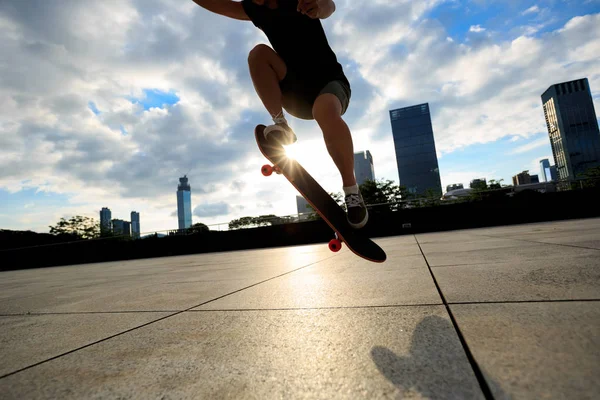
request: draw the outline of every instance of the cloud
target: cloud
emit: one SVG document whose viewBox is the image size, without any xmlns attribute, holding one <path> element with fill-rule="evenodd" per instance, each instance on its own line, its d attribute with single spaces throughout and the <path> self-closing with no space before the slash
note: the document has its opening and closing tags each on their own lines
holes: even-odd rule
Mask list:
<svg viewBox="0 0 600 400">
<path fill-rule="evenodd" d="M 226 215 L 230 213 L 231 209 L 230 205 L 224 202 L 218 202 L 220 203 L 207 204 L 203 204 L 198 206 L 194 208 L 193 215 L 201 218 L 206 217 L 210 217 Z"/>
<path fill-rule="evenodd" d="M 481 27 L 480 25 L 473 25 L 469 27 L 469 32 L 473 32 L 477 33 L 485 31 L 486 29 Z"/>
<path fill-rule="evenodd" d="M 43 228 L 63 214 L 96 215 L 106 205 L 125 220 L 133 208 L 141 212 L 143 230 L 176 228 L 175 206 L 178 178 L 188 172 L 196 213 L 209 223 L 265 212 L 283 214 L 295 212 L 295 189 L 283 179 L 265 178 L 258 172 L 265 160 L 258 151 L 253 137 L 254 125 L 269 122 L 247 71 L 247 53 L 258 43 L 266 42 L 265 35 L 248 22 L 234 21 L 207 12 L 190 1 L 150 0 L 109 0 L 97 2 L 27 0 L 0 4 L 0 54 L 11 55 L 0 60 L 0 188 L 15 192 L 28 187 L 66 195 L 69 200 L 60 208 L 40 213 L 34 223 Z M 443 0 L 392 0 L 361 4 L 347 0 L 339 0 L 336 14 L 322 23 L 330 41 L 352 84 L 352 100 L 345 118 L 351 128 L 356 148 L 372 150 L 377 178 L 398 179 L 389 119 L 389 109 L 428 102 L 431 109 L 437 149 L 442 156 L 475 144 L 492 144 L 505 137 L 534 138 L 545 130 L 540 94 L 553 83 L 588 76 L 593 91 L 600 89 L 600 27 L 599 14 L 577 16 L 552 32 L 532 35 L 540 20 L 519 28 L 511 39 L 499 39 L 493 35 L 470 34 L 470 41 L 449 40 L 451 27 L 431 16 Z M 328 191 L 341 192 L 340 177 L 325 148 L 320 130 L 314 121 L 291 121 L 301 144 L 308 144 L 302 163 Z M 482 19 L 470 28 L 482 31 L 488 22 Z"/>
<path fill-rule="evenodd" d="M 521 13 L 521 15 L 525 15 L 538 13 L 540 10 L 538 6 L 536 5 L 530 7 Z"/>
<path fill-rule="evenodd" d="M 520 146 L 509 153 L 512 154 L 518 154 L 528 152 L 530 151 L 541 147 L 550 146 L 549 138 L 548 137 L 544 137 L 536 140 L 527 144 Z"/>
</svg>

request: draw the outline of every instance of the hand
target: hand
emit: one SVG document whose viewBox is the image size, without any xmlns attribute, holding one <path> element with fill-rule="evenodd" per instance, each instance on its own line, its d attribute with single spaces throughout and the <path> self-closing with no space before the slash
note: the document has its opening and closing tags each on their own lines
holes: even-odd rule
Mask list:
<svg viewBox="0 0 600 400">
<path fill-rule="evenodd" d="M 303 14 L 308 16 L 313 19 L 318 19 L 323 3 L 328 0 L 298 0 L 297 11 Z"/>
</svg>

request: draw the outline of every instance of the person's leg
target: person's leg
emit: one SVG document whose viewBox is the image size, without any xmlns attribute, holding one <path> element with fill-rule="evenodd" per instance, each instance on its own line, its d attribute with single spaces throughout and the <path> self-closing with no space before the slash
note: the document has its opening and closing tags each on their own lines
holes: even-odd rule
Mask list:
<svg viewBox="0 0 600 400">
<path fill-rule="evenodd" d="M 248 61 L 250 73 L 256 92 L 274 121 L 274 125 L 267 126 L 264 131 L 265 137 L 273 138 L 283 144 L 289 144 L 296 141 L 296 136 L 289 126 L 287 121 L 284 116 L 282 107 L 283 97 L 280 84 L 287 74 L 287 68 L 284 62 L 278 54 L 267 45 L 261 44 L 253 48 L 248 57 Z"/>
<path fill-rule="evenodd" d="M 284 62 L 275 51 L 266 45 L 260 44 L 253 48 L 250 52 L 248 58 L 249 69 L 253 84 L 258 95 L 270 115 L 274 118 L 278 116 L 282 113 L 282 92 L 280 87 L 280 83 L 284 78 L 287 72 L 287 68 Z"/>
<path fill-rule="evenodd" d="M 358 229 L 364 227 L 368 220 L 368 212 L 359 190 L 355 177 L 354 168 L 354 155 L 352 137 L 349 128 L 342 117 L 348 102 L 348 97 L 340 93 L 337 86 L 333 84 L 332 86 L 328 85 L 324 91 L 317 98 L 313 106 L 313 115 L 323 132 L 324 139 L 329 153 L 341 174 L 347 210 L 348 221 L 352 227 Z M 343 100 L 346 104 L 342 105 Z M 329 88 L 333 89 L 328 92 Z"/>
<path fill-rule="evenodd" d="M 334 162 L 341 174 L 343 186 L 348 187 L 355 185 L 356 181 L 354 171 L 354 157 L 352 137 L 348 126 L 342 118 L 342 105 L 337 96 L 331 93 L 325 93 L 318 96 L 313 105 L 313 116 L 319 125 L 322 131 L 327 149 Z"/>
</svg>

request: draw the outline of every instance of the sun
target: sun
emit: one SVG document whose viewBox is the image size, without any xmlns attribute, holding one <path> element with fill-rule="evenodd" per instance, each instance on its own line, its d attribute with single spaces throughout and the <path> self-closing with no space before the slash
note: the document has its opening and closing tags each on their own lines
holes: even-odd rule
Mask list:
<svg viewBox="0 0 600 400">
<path fill-rule="evenodd" d="M 284 146 L 286 154 L 287 157 L 291 159 L 297 160 L 297 159 L 300 155 L 300 148 L 295 144 L 293 144 L 288 146 Z"/>
</svg>

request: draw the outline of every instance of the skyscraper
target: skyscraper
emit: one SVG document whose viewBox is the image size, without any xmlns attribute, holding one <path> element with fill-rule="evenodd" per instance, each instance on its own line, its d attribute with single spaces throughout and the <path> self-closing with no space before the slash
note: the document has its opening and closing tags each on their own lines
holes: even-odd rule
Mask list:
<svg viewBox="0 0 600 400">
<path fill-rule="evenodd" d="M 375 179 L 374 171 L 373 160 L 372 156 L 369 150 L 354 153 L 354 163 L 355 175 L 358 185 L 362 184 L 368 180 L 374 181 Z"/>
<path fill-rule="evenodd" d="M 550 164 L 548 159 L 542 159 L 544 160 L 540 160 L 540 172 L 539 176 L 540 182 L 549 182 L 553 179 L 551 179 Z"/>
<path fill-rule="evenodd" d="M 135 240 L 136 239 L 140 238 L 140 220 L 139 213 L 132 210 L 131 215 L 131 226 L 132 236 Z"/>
<path fill-rule="evenodd" d="M 296 196 L 297 208 L 298 215 L 299 214 L 312 213 L 313 209 L 309 207 L 309 204 L 304 197 L 300 196 Z"/>
<path fill-rule="evenodd" d="M 440 195 L 442 191 L 437 157 L 429 107 L 428 103 L 392 110 L 390 112 L 391 123 L 396 155 L 400 185 L 406 187 L 409 193 L 418 194 L 424 194 L 427 189 L 432 189 Z"/>
<path fill-rule="evenodd" d="M 120 236 L 129 236 L 131 235 L 130 231 L 131 225 L 129 221 L 126 221 L 118 219 L 114 219 L 113 221 L 112 219 L 113 230 L 114 234 Z"/>
<path fill-rule="evenodd" d="M 100 227 L 101 235 L 104 235 L 112 231 L 112 226 L 111 221 L 112 215 L 111 210 L 105 207 L 103 207 L 100 212 Z"/>
<path fill-rule="evenodd" d="M 192 226 L 192 222 L 191 199 L 191 188 L 188 182 L 188 178 L 185 174 L 184 177 L 179 178 L 179 182 L 177 193 L 177 202 L 178 224 L 179 229 L 186 229 Z"/>
<path fill-rule="evenodd" d="M 516 186 L 526 184 L 532 184 L 531 177 L 529 174 L 529 171 L 524 171 L 512 177 L 513 185 Z"/>
<path fill-rule="evenodd" d="M 587 78 L 555 84 L 549 87 L 541 96 L 543 105 L 544 113 L 558 175 L 558 180 L 572 179 L 577 178 L 579 174 L 583 173 L 589 168 L 600 166 L 600 133 L 590 90 Z"/>
</svg>

